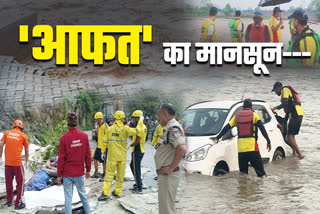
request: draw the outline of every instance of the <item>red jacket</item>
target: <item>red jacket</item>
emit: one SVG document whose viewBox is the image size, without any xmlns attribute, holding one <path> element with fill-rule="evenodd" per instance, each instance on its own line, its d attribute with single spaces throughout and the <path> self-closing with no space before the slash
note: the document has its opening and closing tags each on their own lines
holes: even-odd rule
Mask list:
<svg viewBox="0 0 320 214">
<path fill-rule="evenodd" d="M 68 132 L 61 137 L 59 146 L 58 155 L 57 173 L 58 177 L 62 176 L 71 177 L 80 177 L 84 175 L 84 165 L 86 169 L 86 172 L 90 172 L 91 168 L 91 154 L 89 142 L 87 134 L 81 131 L 76 128 L 70 128 Z"/>
</svg>

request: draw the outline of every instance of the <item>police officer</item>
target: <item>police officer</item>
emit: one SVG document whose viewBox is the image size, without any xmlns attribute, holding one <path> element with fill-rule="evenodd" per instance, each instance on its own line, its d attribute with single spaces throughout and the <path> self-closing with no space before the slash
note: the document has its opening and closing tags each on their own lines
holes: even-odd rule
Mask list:
<svg viewBox="0 0 320 214">
<path fill-rule="evenodd" d="M 220 138 L 229 130 L 235 126 L 237 126 L 238 130 L 238 150 L 239 170 L 243 173 L 248 174 L 248 165 L 249 161 L 254 168 L 258 177 L 261 177 L 266 175 L 264 168 L 262 159 L 259 150 L 257 142 L 257 127 L 259 128 L 262 134 L 267 141 L 267 148 L 269 152 L 271 149 L 271 144 L 267 133 L 262 123 L 258 114 L 252 111 L 252 103 L 251 99 L 245 99 L 243 105 L 243 110 L 237 113 L 231 120 L 228 125 L 225 126 L 217 137 L 212 137 L 210 138 L 218 143 Z"/>
<path fill-rule="evenodd" d="M 116 111 L 114 115 L 114 122 L 112 126 L 108 130 L 108 132 L 103 141 L 108 143 L 108 158 L 106 167 L 106 171 L 103 188 L 103 192 L 98 199 L 100 201 L 104 201 L 110 199 L 110 188 L 115 174 L 115 170 L 117 170 L 116 180 L 115 185 L 115 189 L 112 193 L 112 195 L 118 198 L 121 195 L 123 182 L 125 174 L 126 165 L 127 149 L 127 140 L 130 136 L 134 136 L 137 134 L 135 128 L 131 128 L 124 124 L 126 119 L 123 111 Z M 105 147 L 100 150 L 103 154 L 106 148 Z M 140 141 L 140 137 L 138 135 L 135 140 Z"/>
<path fill-rule="evenodd" d="M 303 117 L 303 112 L 301 106 L 301 102 L 298 96 L 298 94 L 293 87 L 289 86 L 283 86 L 281 82 L 276 82 L 273 87 L 272 92 L 274 92 L 279 96 L 281 96 L 281 104 L 277 106 L 272 108 L 272 111 L 283 109 L 285 110 L 286 116 L 282 124 L 284 126 L 285 132 L 287 128 L 287 121 L 290 117 L 287 133 L 288 137 L 287 142 L 289 145 L 293 150 L 293 156 L 297 153 L 300 159 L 303 159 L 304 157 L 301 153 L 295 139 L 295 135 L 298 135 L 301 125 Z"/>
<path fill-rule="evenodd" d="M 185 140 L 182 126 L 175 120 L 175 114 L 176 110 L 172 104 L 162 104 L 158 111 L 160 125 L 164 126 L 163 133 L 157 147 L 155 155 L 155 162 L 158 175 L 158 190 L 159 212 L 161 214 L 170 214 L 175 213 L 175 201 L 177 189 L 179 181 L 179 168 L 178 166 L 186 151 Z"/>
<path fill-rule="evenodd" d="M 137 136 L 139 136 L 141 140 L 140 141 L 136 141 L 136 136 L 133 137 L 132 140 L 133 143 L 130 145 L 132 148 L 132 159 L 130 165 L 131 170 L 135 178 L 135 183 L 134 188 L 130 189 L 132 193 L 138 193 L 138 194 L 142 193 L 142 189 L 141 168 L 141 162 L 143 158 L 145 151 L 145 147 L 144 145 L 146 140 L 147 132 L 147 127 L 144 125 L 143 120 L 143 112 L 140 110 L 135 110 L 132 115 L 133 119 L 133 125 L 136 127 L 137 131 Z"/>
<path fill-rule="evenodd" d="M 107 129 L 110 127 L 105 123 L 103 121 L 103 116 L 102 112 L 97 112 L 94 117 L 96 121 L 99 128 L 98 128 L 97 132 L 98 140 L 98 144 L 94 154 L 94 163 L 95 171 L 93 175 L 90 177 L 95 178 L 99 178 L 99 177 L 103 178 L 98 181 L 103 181 L 104 175 L 105 177 L 106 160 L 106 156 L 108 151 L 107 146 L 107 144 L 103 142 L 103 139 L 106 134 L 107 134 Z M 98 162 L 103 164 L 103 173 L 102 175 L 98 173 Z M 103 147 L 105 147 L 106 153 L 101 153 L 102 146 Z"/>
</svg>

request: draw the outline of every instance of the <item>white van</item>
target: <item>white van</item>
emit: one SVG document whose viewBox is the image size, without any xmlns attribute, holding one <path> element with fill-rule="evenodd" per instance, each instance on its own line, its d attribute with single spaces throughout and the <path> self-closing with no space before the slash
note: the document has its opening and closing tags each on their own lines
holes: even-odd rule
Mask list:
<svg viewBox="0 0 320 214">
<path fill-rule="evenodd" d="M 207 175 L 217 175 L 224 174 L 231 171 L 239 170 L 238 161 L 237 132 L 236 126 L 224 135 L 217 145 L 208 138 L 217 136 L 225 125 L 227 125 L 234 115 L 238 112 L 243 109 L 243 101 L 206 101 L 189 106 L 184 113 L 184 120 L 183 125 L 185 132 L 187 144 L 187 148 L 184 165 L 186 172 L 193 173 L 197 173 Z M 277 125 L 277 121 L 268 104 L 263 101 L 257 100 L 252 100 L 252 109 L 260 116 L 261 120 L 265 127 L 271 142 L 271 151 L 267 152 L 267 143 L 259 129 L 258 134 L 258 143 L 261 156 L 264 162 L 271 162 L 272 160 L 283 159 L 285 156 L 285 143 L 281 132 Z"/>
</svg>

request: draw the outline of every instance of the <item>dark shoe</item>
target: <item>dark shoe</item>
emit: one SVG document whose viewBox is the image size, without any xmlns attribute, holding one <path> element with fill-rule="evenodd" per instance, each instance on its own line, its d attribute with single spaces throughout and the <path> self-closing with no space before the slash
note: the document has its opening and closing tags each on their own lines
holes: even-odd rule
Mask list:
<svg viewBox="0 0 320 214">
<path fill-rule="evenodd" d="M 112 191 L 112 195 L 116 197 L 116 198 L 120 198 L 121 197 L 114 192 L 116 191 Z"/>
<path fill-rule="evenodd" d="M 131 188 L 133 189 L 129 189 L 132 193 L 137 194 L 142 194 L 142 190 L 138 190 L 137 188 Z"/>
<path fill-rule="evenodd" d="M 25 204 L 23 203 L 22 203 L 17 207 L 15 207 L 15 211 L 16 210 L 24 209 L 25 208 Z"/>
<path fill-rule="evenodd" d="M 154 176 L 154 180 L 158 180 L 158 176 L 156 176 L 155 178 Z"/>
<path fill-rule="evenodd" d="M 100 176 L 99 181 L 100 182 L 104 182 L 105 173 L 104 175 L 104 173 Z"/>
<path fill-rule="evenodd" d="M 149 189 L 143 185 L 142 184 L 142 189 Z M 135 184 L 132 186 L 135 188 L 137 188 L 137 185 Z"/>
<path fill-rule="evenodd" d="M 101 174 L 97 172 L 99 171 L 94 171 L 96 172 L 90 177 L 93 178 L 100 178 L 100 176 Z"/>
<path fill-rule="evenodd" d="M 103 193 L 102 192 L 101 196 L 98 197 L 98 201 L 105 201 L 110 200 L 110 196 L 108 196 Z"/>
<path fill-rule="evenodd" d="M 12 201 L 10 202 L 6 202 L 6 204 L 8 207 L 12 206 Z"/>
</svg>

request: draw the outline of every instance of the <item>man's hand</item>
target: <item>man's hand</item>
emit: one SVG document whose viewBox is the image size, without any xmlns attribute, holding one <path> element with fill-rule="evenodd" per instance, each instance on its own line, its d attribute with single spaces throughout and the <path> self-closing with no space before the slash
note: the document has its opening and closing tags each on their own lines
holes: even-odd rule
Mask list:
<svg viewBox="0 0 320 214">
<path fill-rule="evenodd" d="M 171 171 L 172 173 L 174 169 L 173 169 L 169 166 L 165 166 L 161 167 L 159 171 L 161 173 L 159 174 L 167 175 L 171 173 Z"/>
<path fill-rule="evenodd" d="M 281 18 L 279 23 L 282 27 L 283 23 L 283 20 Z"/>
<path fill-rule="evenodd" d="M 210 137 L 210 139 L 214 141 L 216 143 L 220 142 L 218 141 L 220 140 L 216 137 Z"/>
<path fill-rule="evenodd" d="M 268 143 L 267 146 L 268 153 L 269 152 L 271 151 L 271 143 Z"/>
<path fill-rule="evenodd" d="M 86 172 L 85 177 L 85 179 L 89 179 L 90 177 L 90 172 Z"/>
<path fill-rule="evenodd" d="M 58 185 L 61 185 L 61 177 L 57 177 L 57 181 Z"/>
<path fill-rule="evenodd" d="M 26 161 L 24 165 L 25 169 L 28 169 L 28 162 Z"/>
<path fill-rule="evenodd" d="M 106 157 L 105 154 L 106 153 L 101 153 L 101 160 L 104 161 Z"/>
<path fill-rule="evenodd" d="M 286 28 L 282 25 L 281 28 L 282 29 Z"/>
<path fill-rule="evenodd" d="M 276 109 L 277 111 L 277 107 L 273 107 L 272 109 L 271 107 L 271 109 L 273 113 Z"/>
</svg>

